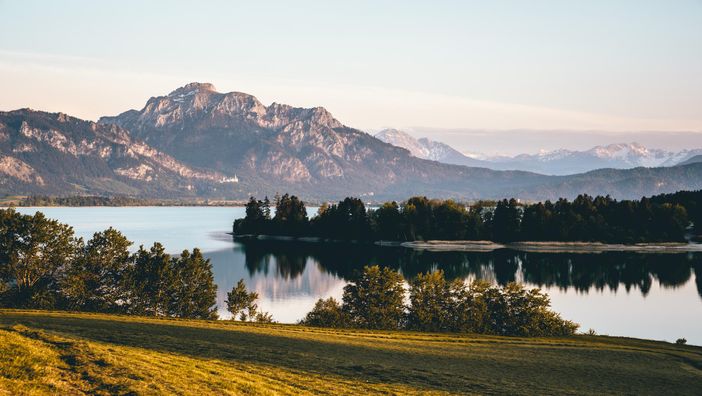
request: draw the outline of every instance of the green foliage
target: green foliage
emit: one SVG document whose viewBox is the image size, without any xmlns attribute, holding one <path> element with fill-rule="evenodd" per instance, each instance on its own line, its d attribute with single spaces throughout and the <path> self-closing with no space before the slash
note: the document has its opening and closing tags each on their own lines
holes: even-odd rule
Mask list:
<svg viewBox="0 0 702 396">
<path fill-rule="evenodd" d="M 80 239 L 75 240 L 71 227 L 45 218 L 40 212 L 32 216 L 21 215 L 11 210 L 0 210 L 0 305 L 14 307 L 67 308 L 75 310 L 101 312 L 118 312 L 145 315 L 209 319 L 216 318 L 216 291 L 210 262 L 204 258 L 198 249 L 194 249 L 192 254 L 185 250 L 179 257 L 171 257 L 158 242 L 147 251 L 142 245 L 135 254 L 130 255 L 128 250 L 131 243 L 118 231 L 111 228 L 97 233 L 85 244 Z"/>
<path fill-rule="evenodd" d="M 507 200 L 506 199 L 498 202 L 493 214 L 492 217 L 491 227 L 492 231 L 492 239 L 501 242 L 511 242 L 519 239 L 521 212 L 518 204 L 515 199 Z"/>
<path fill-rule="evenodd" d="M 343 311 L 352 326 L 371 329 L 396 329 L 402 326 L 405 314 L 404 299 L 405 292 L 403 278 L 399 273 L 389 268 L 380 268 L 378 265 L 364 268 L 363 273 L 344 287 L 343 300 Z"/>
<path fill-rule="evenodd" d="M 0 282 L 5 290 L 2 300 L 4 305 L 23 307 L 48 308 L 60 304 L 59 279 L 67 264 L 75 257 L 80 241 L 76 240 L 71 227 L 49 219 L 39 212 L 34 215 L 21 215 L 12 209 L 0 210 L 0 277 Z"/>
<path fill-rule="evenodd" d="M 314 307 L 300 323 L 305 325 L 323 327 L 356 327 L 374 329 L 403 329 L 436 332 L 464 332 L 511 336 L 558 336 L 573 335 L 578 328 L 577 324 L 563 319 L 556 313 L 550 310 L 550 301 L 547 295 L 536 289 L 527 290 L 521 284 L 509 283 L 504 287 L 494 286 L 482 281 L 476 281 L 468 286 L 461 280 L 447 281 L 442 271 L 418 275 L 409 285 L 409 305 L 404 307 L 405 292 L 401 275 L 390 268 L 364 267 L 363 273 L 344 288 L 343 305 L 331 298 L 318 300 Z"/>
<path fill-rule="evenodd" d="M 200 319 L 217 319 L 216 306 L 216 292 L 217 288 L 215 284 L 210 260 L 203 257 L 199 249 L 195 248 L 192 253 L 185 249 L 178 258 L 173 258 L 171 262 L 172 268 L 171 274 L 173 278 L 170 304 L 169 309 L 169 316 Z"/>
<path fill-rule="evenodd" d="M 314 307 L 310 312 L 306 314 L 305 318 L 300 321 L 300 324 L 309 326 L 322 327 L 339 328 L 348 327 L 348 321 L 340 303 L 335 299 L 331 297 L 327 299 L 320 299 L 316 302 Z"/>
<path fill-rule="evenodd" d="M 466 296 L 464 283 L 460 280 L 447 281 L 442 270 L 430 273 L 420 274 L 410 282 L 409 298 L 410 302 L 407 315 L 407 328 L 413 330 L 430 331 L 434 332 L 443 331 L 467 331 L 468 322 L 466 315 L 465 302 Z"/>
<path fill-rule="evenodd" d="M 337 204 L 322 207 L 312 221 L 311 226 L 314 234 L 326 238 L 340 240 L 367 240 L 372 238 L 370 219 L 363 203 L 360 199 L 354 198 L 347 198 Z"/>
<path fill-rule="evenodd" d="M 120 312 L 129 297 L 125 277 L 131 263 L 130 255 L 128 250 L 132 243 L 117 230 L 110 228 L 102 232 L 95 233 L 92 238 L 83 246 L 75 260 L 68 265 L 65 276 L 62 280 L 62 290 L 67 299 L 70 309 L 103 312 Z"/>
<path fill-rule="evenodd" d="M 277 200 L 276 218 L 269 220 L 265 215 L 264 202 L 252 198 L 247 206 L 247 216 L 234 222 L 234 234 L 263 234 L 301 236 L 315 236 L 326 239 L 353 241 L 391 240 L 398 241 L 431 240 L 492 240 L 502 242 L 527 241 L 574 241 L 611 243 L 678 242 L 685 241 L 686 228 L 691 224 L 702 224 L 701 209 L 702 191 L 643 198 L 638 201 L 625 200 L 617 201 L 609 197 L 581 195 L 571 202 L 565 199 L 523 205 L 514 199 L 491 202 L 478 202 L 469 207 L 452 200 L 431 200 L 425 197 L 412 197 L 400 205 L 395 202 L 388 202 L 373 210 L 366 210 L 361 200 L 354 198 L 347 198 L 337 204 L 323 205 L 316 216 L 308 223 L 303 204 L 295 197 L 285 195 Z"/>
<path fill-rule="evenodd" d="M 273 319 L 270 314 L 259 310 L 258 305 L 255 303 L 259 296 L 257 292 L 249 292 L 247 289 L 243 279 L 240 279 L 237 284 L 233 287 L 231 291 L 227 293 L 227 298 L 226 302 L 228 311 L 232 314 L 232 319 L 238 318 L 242 321 L 252 321 L 266 323 L 272 323 Z"/>
<path fill-rule="evenodd" d="M 398 204 L 394 201 L 385 203 L 371 214 L 372 223 L 376 233 L 377 238 L 381 240 L 389 240 L 394 241 L 405 240 L 406 238 L 404 234 L 404 221 Z"/>
<path fill-rule="evenodd" d="M 510 283 L 503 288 L 487 286 L 479 283 L 471 286 L 469 291 L 470 295 L 468 302 L 469 309 L 475 309 L 478 315 L 474 317 L 476 328 L 482 329 L 484 333 L 500 335 L 517 336 L 561 336 L 574 334 L 579 326 L 571 321 L 564 320 L 556 313 L 549 310 L 550 304 L 549 296 L 537 289 L 526 290 L 522 284 Z"/>
<path fill-rule="evenodd" d="M 172 297 L 170 292 L 174 285 L 174 277 L 172 271 L 170 255 L 166 254 L 163 246 L 159 243 L 155 243 L 148 251 L 141 245 L 135 256 L 133 265 L 127 275 L 130 292 L 129 307 L 129 313 L 142 315 L 165 316 L 169 313 L 169 307 Z"/>
</svg>

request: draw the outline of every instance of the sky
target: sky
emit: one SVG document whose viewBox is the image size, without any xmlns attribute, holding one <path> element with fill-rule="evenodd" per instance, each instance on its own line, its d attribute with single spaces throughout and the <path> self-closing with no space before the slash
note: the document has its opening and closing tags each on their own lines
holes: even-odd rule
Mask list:
<svg viewBox="0 0 702 396">
<path fill-rule="evenodd" d="M 669 150 L 702 146 L 702 0 L 646 1 L 421 1 L 294 1 L 239 2 L 235 1 L 0 1 L 0 111 L 27 107 L 93 119 L 143 106 L 149 97 L 163 95 L 191 81 L 212 82 L 221 92 L 238 91 L 254 94 L 265 104 L 276 102 L 308 107 L 325 106 L 344 124 L 371 132 L 387 127 L 403 128 L 414 135 L 445 141 L 464 151 L 508 154 L 560 148 L 583 149 L 596 145 L 630 140 Z"/>
</svg>

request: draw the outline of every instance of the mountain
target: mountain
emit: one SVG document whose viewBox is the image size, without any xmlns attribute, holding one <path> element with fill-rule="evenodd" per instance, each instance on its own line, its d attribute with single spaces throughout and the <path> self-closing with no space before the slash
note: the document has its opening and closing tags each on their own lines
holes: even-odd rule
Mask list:
<svg viewBox="0 0 702 396">
<path fill-rule="evenodd" d="M 141 110 L 131 110 L 114 117 L 103 117 L 98 121 L 103 124 L 116 124 L 130 131 L 134 136 L 190 165 L 238 175 L 242 187 L 251 194 L 258 195 L 287 191 L 314 198 L 341 198 L 350 194 L 368 197 L 400 198 L 419 193 L 438 196 L 459 196 L 463 197 L 500 196 L 509 190 L 517 189 L 546 180 L 544 176 L 523 172 L 502 172 L 443 164 L 414 157 L 406 150 L 383 142 L 361 131 L 345 126 L 322 107 L 298 108 L 276 103 L 266 106 L 250 95 L 238 92 L 218 93 L 211 84 L 191 83 L 164 96 L 150 98 Z"/>
<path fill-rule="evenodd" d="M 132 138 L 126 130 L 115 125 L 106 125 L 82 120 L 59 113 L 49 113 L 23 109 L 9 112 L 0 112 L 0 188 L 4 193 L 23 194 L 120 194 L 175 197 L 207 193 L 216 188 L 223 175 L 217 172 L 197 169 L 186 165 L 138 140 Z"/>
<path fill-rule="evenodd" d="M 696 149 L 674 152 L 657 149 L 651 149 L 635 143 L 621 143 L 604 146 L 597 146 L 585 151 L 558 150 L 538 153 L 539 154 L 524 154 L 512 157 L 492 157 L 486 159 L 490 168 L 503 170 L 516 169 L 552 175 L 564 175 L 580 173 L 603 168 L 626 169 L 638 167 L 658 167 L 673 166 L 680 162 L 697 154 L 702 154 L 702 149 Z"/>
<path fill-rule="evenodd" d="M 698 155 L 696 155 L 685 160 L 676 165 L 677 166 L 681 166 L 693 164 L 698 163 L 702 163 L 702 154 Z"/>
<path fill-rule="evenodd" d="M 433 160 L 449 164 L 483 167 L 496 170 L 519 170 L 550 175 L 568 175 L 587 172 L 598 169 L 608 168 L 621 169 L 629 169 L 637 167 L 658 167 L 673 166 L 696 155 L 702 155 L 702 149 L 691 149 L 674 152 L 657 149 L 649 149 L 637 143 L 626 143 L 612 144 L 605 146 L 597 146 L 585 151 L 575 151 L 562 149 L 551 151 L 545 151 L 535 154 L 522 154 L 515 156 L 484 156 L 480 159 L 472 158 L 463 154 L 449 145 L 424 138 L 417 139 L 405 132 L 395 129 L 385 129 L 376 134 L 376 138 L 399 147 L 407 148 L 414 157 Z"/>
<path fill-rule="evenodd" d="M 440 162 L 448 164 L 490 168 L 492 163 L 479 160 L 466 156 L 457 150 L 446 144 L 424 138 L 416 139 L 407 133 L 396 129 L 384 129 L 373 136 L 389 144 L 407 149 L 412 155 L 418 158 L 426 159 Z"/>
<path fill-rule="evenodd" d="M 191 83 L 166 95 L 150 98 L 141 110 L 130 110 L 113 117 L 103 117 L 96 123 L 71 117 L 61 113 L 48 113 L 24 109 L 0 113 L 0 194 L 25 194 L 126 194 L 151 198 L 205 197 L 235 199 L 289 192 L 310 200 L 332 200 L 351 195 L 374 201 L 404 199 L 412 195 L 465 199 L 515 197 L 530 200 L 572 198 L 580 193 L 609 194 L 617 198 L 632 198 L 684 189 L 702 189 L 702 163 L 665 168 L 604 169 L 570 176 L 549 176 L 523 171 L 503 171 L 441 163 L 432 159 L 451 157 L 443 145 L 423 140 L 417 141 L 432 160 L 418 158 L 405 149 L 384 142 L 368 134 L 343 124 L 322 107 L 300 108 L 274 103 L 267 107 L 251 95 L 238 92 L 220 93 L 210 84 Z"/>
</svg>

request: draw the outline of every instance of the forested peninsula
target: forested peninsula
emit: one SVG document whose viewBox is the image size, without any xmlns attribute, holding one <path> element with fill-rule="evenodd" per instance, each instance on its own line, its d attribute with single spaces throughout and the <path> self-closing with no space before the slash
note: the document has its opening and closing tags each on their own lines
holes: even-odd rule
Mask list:
<svg viewBox="0 0 702 396">
<path fill-rule="evenodd" d="M 615 200 L 608 196 L 581 195 L 572 201 L 561 199 L 554 202 L 522 203 L 516 199 L 493 201 L 481 201 L 470 204 L 463 204 L 456 201 L 412 197 L 402 202 L 387 202 L 376 208 L 367 209 L 361 199 L 349 197 L 335 204 L 323 204 L 315 216 L 309 219 L 305 205 L 299 198 L 287 194 L 277 197 L 271 202 L 267 197 L 262 200 L 252 197 L 247 204 L 245 218 L 236 220 L 233 225 L 234 238 L 290 238 L 310 240 L 389 244 L 396 243 L 421 243 L 425 241 L 460 241 L 479 246 L 539 242 L 533 246 L 550 246 L 549 243 L 566 243 L 576 247 L 580 243 L 629 245 L 644 244 L 684 244 L 689 237 L 699 233 L 702 222 L 702 191 L 683 192 L 647 197 L 636 200 Z M 443 244 L 434 242 L 435 247 Z"/>
</svg>

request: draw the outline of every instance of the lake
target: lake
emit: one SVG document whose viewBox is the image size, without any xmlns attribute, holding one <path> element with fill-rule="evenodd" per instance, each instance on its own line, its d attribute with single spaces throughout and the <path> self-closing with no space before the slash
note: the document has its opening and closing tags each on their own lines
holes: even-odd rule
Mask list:
<svg viewBox="0 0 702 396">
<path fill-rule="evenodd" d="M 244 279 L 248 288 L 259 293 L 259 306 L 272 314 L 275 321 L 293 323 L 304 317 L 317 299 L 331 296 L 340 299 L 345 284 L 354 273 L 365 265 L 376 264 L 400 270 L 405 277 L 440 268 L 451 278 L 482 279 L 501 284 L 513 281 L 523 282 L 531 287 L 539 287 L 550 295 L 553 308 L 565 318 L 581 324 L 581 330 L 595 329 L 596 333 L 672 341 L 684 336 L 691 344 L 702 345 L 702 253 L 654 254 L 619 252 L 590 254 L 528 253 L 505 250 L 483 253 L 414 251 L 409 249 L 298 243 L 236 243 L 228 236 L 233 220 L 244 216 L 244 207 L 100 207 L 52 208 L 18 208 L 19 212 L 32 214 L 38 210 L 73 227 L 77 235 L 87 239 L 94 233 L 112 226 L 122 232 L 134 243 L 133 250 L 140 245 L 150 246 L 155 241 L 161 242 L 171 254 L 198 246 L 212 262 L 218 290 L 217 303 L 221 317 L 228 317 L 224 302 L 226 294 L 239 279 Z"/>
</svg>

